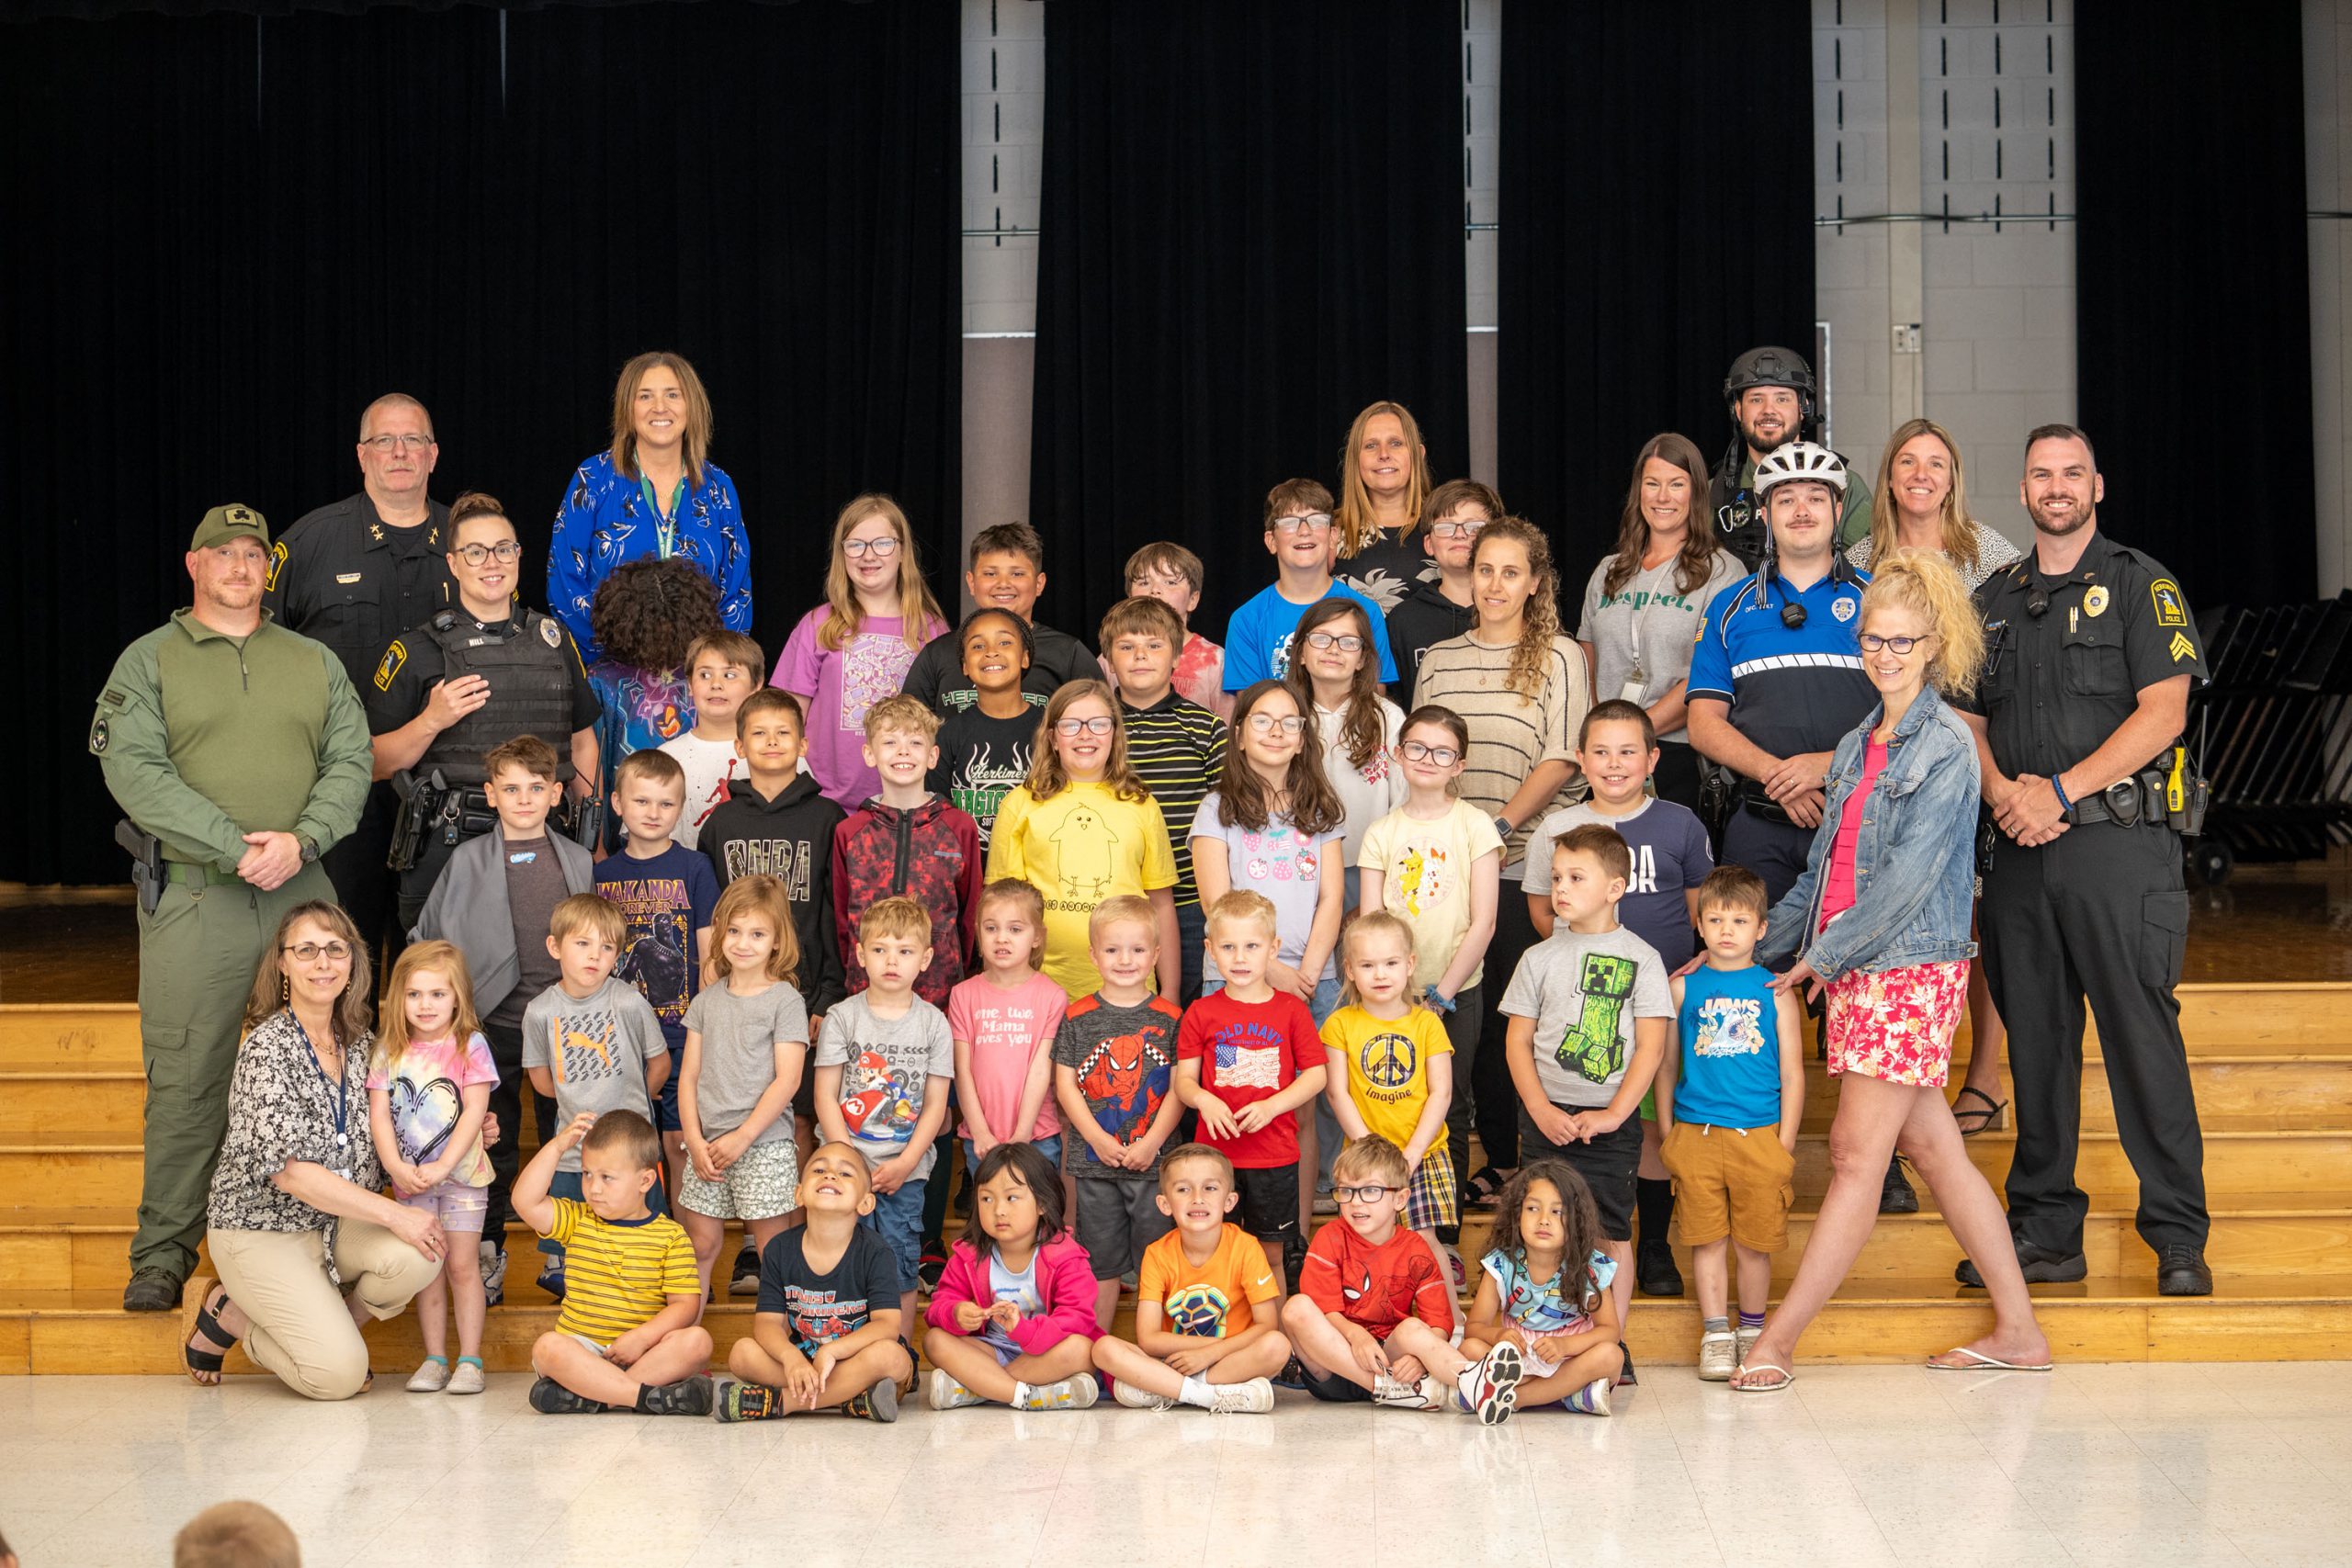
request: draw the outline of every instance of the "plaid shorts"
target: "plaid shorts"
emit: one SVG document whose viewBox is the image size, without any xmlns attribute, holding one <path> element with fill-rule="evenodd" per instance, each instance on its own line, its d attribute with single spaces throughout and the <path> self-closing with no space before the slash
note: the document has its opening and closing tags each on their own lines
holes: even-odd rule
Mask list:
<svg viewBox="0 0 2352 1568">
<path fill-rule="evenodd" d="M 1455 1172 L 1449 1152 L 1442 1147 L 1425 1155 L 1409 1180 L 1403 1223 L 1409 1229 L 1419 1231 L 1459 1224 L 1460 1213 Z"/>
</svg>

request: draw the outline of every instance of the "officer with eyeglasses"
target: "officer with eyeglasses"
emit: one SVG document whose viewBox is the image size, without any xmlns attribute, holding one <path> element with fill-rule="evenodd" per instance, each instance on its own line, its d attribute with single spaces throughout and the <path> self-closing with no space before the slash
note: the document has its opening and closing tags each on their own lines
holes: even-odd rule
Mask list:
<svg viewBox="0 0 2352 1568">
<path fill-rule="evenodd" d="M 123 1308 L 154 1313 L 176 1306 L 204 1236 L 207 1194 L 222 1140 L 245 1003 L 261 957 L 288 910 L 333 893 L 317 862 L 357 822 L 368 788 L 368 749 L 362 708 L 334 651 L 272 621 L 261 605 L 271 554 L 266 521 L 249 506 L 225 505 L 206 513 L 185 556 L 194 603 L 123 651 L 98 696 L 86 745 L 127 819 L 117 829 L 139 890 L 139 1018 L 146 1089 L 142 1188 Z"/>
<path fill-rule="evenodd" d="M 398 930 L 411 930 L 456 845 L 488 829 L 492 820 L 481 758 L 489 750 L 527 732 L 548 742 L 559 758 L 559 776 L 574 806 L 599 787 L 599 754 L 595 728 L 601 706 L 570 632 L 560 620 L 515 604 L 521 553 L 514 528 L 496 499 L 469 491 L 452 504 L 447 560 L 456 584 L 457 603 L 388 643 L 362 687 L 373 743 L 375 777 L 392 782 L 404 808 L 392 846 L 399 870 Z"/>
<path fill-rule="evenodd" d="M 448 507 L 431 501 L 426 489 L 439 454 L 428 412 L 413 397 L 394 392 L 377 399 L 362 412 L 356 451 L 363 482 L 360 492 L 303 514 L 280 535 L 269 553 L 265 604 L 278 624 L 324 643 L 335 651 L 355 688 L 363 692 L 390 638 L 406 627 L 421 626 L 453 599 L 454 588 L 446 560 Z M 327 852 L 323 866 L 340 902 L 375 950 L 392 912 L 392 881 L 385 863 L 396 805 L 389 785 L 372 789 L 358 828 Z"/>
</svg>

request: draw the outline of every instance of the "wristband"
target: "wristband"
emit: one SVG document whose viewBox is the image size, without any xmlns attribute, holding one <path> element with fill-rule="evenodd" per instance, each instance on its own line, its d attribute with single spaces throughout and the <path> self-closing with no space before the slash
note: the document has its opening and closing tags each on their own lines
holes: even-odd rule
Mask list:
<svg viewBox="0 0 2352 1568">
<path fill-rule="evenodd" d="M 2074 805 L 2064 789 L 2058 774 L 2052 774 L 2049 781 L 2054 795 L 2064 811 L 2071 812 L 2074 808 Z"/>
<path fill-rule="evenodd" d="M 1444 997 L 1433 982 L 1426 987 L 1423 994 L 1425 1002 L 1434 1010 L 1450 1015 L 1457 1010 L 1456 999 Z"/>
</svg>

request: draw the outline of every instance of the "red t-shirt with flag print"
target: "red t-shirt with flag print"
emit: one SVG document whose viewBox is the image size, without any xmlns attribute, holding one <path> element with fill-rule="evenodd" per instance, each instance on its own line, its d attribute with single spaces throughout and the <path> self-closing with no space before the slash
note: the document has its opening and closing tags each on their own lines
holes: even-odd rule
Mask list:
<svg viewBox="0 0 2352 1568">
<path fill-rule="evenodd" d="M 1264 1002 L 1244 1003 L 1221 991 L 1205 995 L 1185 1010 L 1179 1033 L 1177 1060 L 1199 1059 L 1202 1087 L 1216 1096 L 1233 1111 L 1287 1089 L 1304 1071 L 1325 1065 L 1324 1048 L 1309 1009 L 1295 996 L 1277 990 Z M 1199 1141 L 1223 1151 L 1238 1169 L 1267 1169 L 1295 1164 L 1299 1158 L 1295 1112 L 1283 1112 L 1256 1132 L 1224 1140 L 1210 1135 L 1204 1122 L 1199 1129 Z"/>
</svg>

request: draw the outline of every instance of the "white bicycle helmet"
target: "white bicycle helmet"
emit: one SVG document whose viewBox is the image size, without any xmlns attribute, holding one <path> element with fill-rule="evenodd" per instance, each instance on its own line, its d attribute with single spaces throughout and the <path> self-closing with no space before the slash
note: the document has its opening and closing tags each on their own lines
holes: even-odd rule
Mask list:
<svg viewBox="0 0 2352 1568">
<path fill-rule="evenodd" d="M 1837 452 L 1813 443 L 1798 441 L 1778 447 L 1757 464 L 1753 490 L 1760 501 L 1778 483 L 1794 479 L 1813 480 L 1828 485 L 1842 497 L 1848 490 L 1848 468 L 1845 461 Z"/>
</svg>

